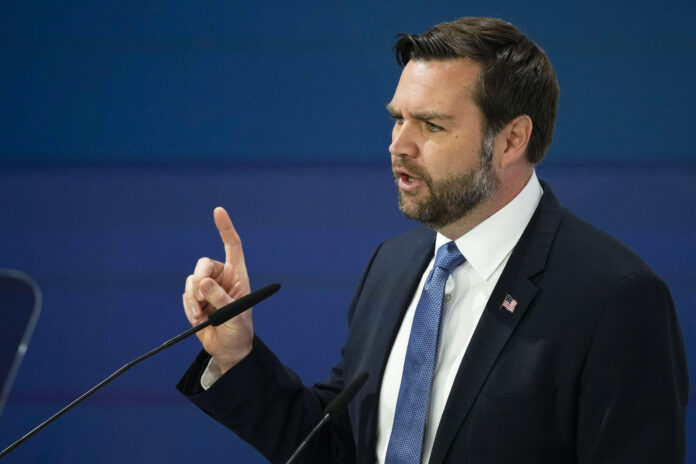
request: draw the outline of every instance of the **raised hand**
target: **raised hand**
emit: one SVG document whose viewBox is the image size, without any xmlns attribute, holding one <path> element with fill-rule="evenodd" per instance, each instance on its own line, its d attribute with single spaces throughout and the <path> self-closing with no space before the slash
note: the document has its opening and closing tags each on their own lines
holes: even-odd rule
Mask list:
<svg viewBox="0 0 696 464">
<path fill-rule="evenodd" d="M 194 326 L 205 321 L 211 312 L 237 299 L 250 293 L 250 286 L 242 248 L 241 241 L 226 211 L 221 206 L 214 209 L 214 219 L 225 249 L 225 263 L 207 258 L 200 258 L 192 275 L 188 276 L 183 297 L 183 306 L 189 322 Z M 254 336 L 251 309 L 217 327 L 210 326 L 196 334 L 206 351 L 216 359 L 223 373 L 244 358 L 251 350 Z"/>
</svg>

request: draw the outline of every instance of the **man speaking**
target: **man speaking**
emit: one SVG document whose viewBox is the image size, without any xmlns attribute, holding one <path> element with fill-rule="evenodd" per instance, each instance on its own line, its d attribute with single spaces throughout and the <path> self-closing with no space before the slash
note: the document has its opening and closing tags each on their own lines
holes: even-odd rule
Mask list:
<svg viewBox="0 0 696 464">
<path fill-rule="evenodd" d="M 682 335 L 668 288 L 639 257 L 614 239 L 578 219 L 559 204 L 550 187 L 537 179 L 534 168 L 551 144 L 559 92 L 555 74 L 545 53 L 511 24 L 493 18 L 464 18 L 435 26 L 424 34 L 401 34 L 394 50 L 403 71 L 388 109 L 394 120 L 390 152 L 401 212 L 425 225 L 378 245 L 366 267 L 349 308 L 349 332 L 340 361 L 324 382 L 308 388 L 255 336 L 250 311 L 219 327 L 210 327 L 198 334 L 204 348 L 177 387 L 206 412 L 230 428 L 273 462 L 284 462 L 322 416 L 322 409 L 361 372 L 369 372 L 369 380 L 349 406 L 347 413 L 330 422 L 301 455 L 302 463 L 414 463 L 683 463 L 688 379 Z M 202 258 L 187 281 L 182 303 L 191 325 L 204 321 L 210 312 L 251 291 L 240 240 L 226 212 L 220 207 L 213 213 L 226 251 L 225 263 Z"/>
</svg>

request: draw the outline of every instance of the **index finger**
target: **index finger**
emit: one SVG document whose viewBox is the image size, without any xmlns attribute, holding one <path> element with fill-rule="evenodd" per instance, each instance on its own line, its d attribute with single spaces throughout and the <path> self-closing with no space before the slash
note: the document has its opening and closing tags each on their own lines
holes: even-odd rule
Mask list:
<svg viewBox="0 0 696 464">
<path fill-rule="evenodd" d="M 235 264 L 244 259 L 243 258 L 241 240 L 232 223 L 226 210 L 222 207 L 216 207 L 214 210 L 214 220 L 224 246 L 226 259 L 226 263 L 231 263 Z"/>
</svg>

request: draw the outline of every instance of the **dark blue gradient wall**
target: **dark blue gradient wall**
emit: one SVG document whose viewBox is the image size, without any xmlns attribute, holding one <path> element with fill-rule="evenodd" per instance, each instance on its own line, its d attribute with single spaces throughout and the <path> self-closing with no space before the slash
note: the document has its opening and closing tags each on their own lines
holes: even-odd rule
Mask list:
<svg viewBox="0 0 696 464">
<path fill-rule="evenodd" d="M 226 206 L 243 238 L 253 288 L 278 280 L 284 288 L 255 311 L 256 330 L 307 383 L 322 379 L 337 359 L 346 331 L 346 309 L 362 266 L 377 243 L 413 225 L 398 213 L 387 153 L 390 123 L 383 106 L 390 98 L 399 74 L 390 52 L 395 33 L 423 31 L 436 22 L 464 15 L 496 15 L 511 20 L 546 49 L 558 73 L 562 93 L 555 141 L 539 172 L 568 208 L 630 245 L 663 277 L 672 290 L 685 335 L 691 373 L 696 372 L 696 233 L 696 167 L 691 140 L 695 99 L 696 7 L 684 1 L 644 7 L 620 0 L 609 6 L 599 2 L 540 2 L 533 8 L 510 2 L 443 2 L 427 7 L 417 2 L 386 2 L 378 6 L 221 2 L 134 3 L 74 2 L 65 5 L 18 2 L 0 8 L 0 265 L 29 272 L 44 289 L 44 309 L 0 424 L 0 448 L 7 445 L 117 368 L 187 327 L 180 302 L 184 281 L 200 256 L 223 257 L 211 214 L 216 205 Z M 136 367 L 17 450 L 6 463 L 236 462 L 261 463 L 261 456 L 181 398 L 172 387 L 199 348 L 196 340 L 190 340 Z M 696 397 L 689 408 L 689 437 L 696 436 Z M 687 462 L 696 462 L 693 437 Z"/>
<path fill-rule="evenodd" d="M 625 161 L 688 162 L 693 154 L 685 140 L 692 129 L 692 108 L 696 105 L 693 78 L 696 73 L 696 6 L 690 1 L 672 1 L 643 4 L 628 1 L 538 2 L 534 5 L 509 1 L 431 2 L 386 1 L 380 5 L 352 5 L 335 2 L 94 2 L 4 2 L 0 10 L 0 99 L 3 103 L 1 157 L 12 163 L 104 163 L 142 162 L 171 164 L 252 162 L 257 163 L 372 163 L 384 153 L 385 138 L 390 122 L 382 106 L 389 100 L 399 72 L 390 51 L 398 32 L 422 32 L 435 23 L 464 15 L 493 15 L 509 19 L 546 49 L 554 65 L 563 89 L 553 158 L 560 162 L 620 162 Z"/>
</svg>

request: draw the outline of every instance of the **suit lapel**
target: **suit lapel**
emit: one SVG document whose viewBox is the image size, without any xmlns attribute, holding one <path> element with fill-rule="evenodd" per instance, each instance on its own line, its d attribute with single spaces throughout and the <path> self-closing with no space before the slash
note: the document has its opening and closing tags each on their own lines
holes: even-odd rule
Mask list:
<svg viewBox="0 0 696 464">
<path fill-rule="evenodd" d="M 530 278 L 543 270 L 554 237 L 562 216 L 560 206 L 549 187 L 542 183 L 544 194 L 535 214 L 515 248 L 486 306 L 462 361 L 451 390 L 436 436 L 429 464 L 442 464 L 459 429 L 469 412 L 498 357 L 532 301 L 538 289 Z M 517 301 L 514 311 L 510 312 L 500 307 L 508 294 Z"/>
<path fill-rule="evenodd" d="M 435 234 L 431 233 L 414 247 L 411 256 L 401 254 L 400 258 L 408 262 L 409 266 L 401 266 L 402 270 L 393 275 L 394 281 L 390 287 L 392 292 L 384 303 L 384 307 L 379 322 L 375 325 L 376 333 L 374 348 L 379 357 L 377 361 L 379 380 L 380 385 L 386 364 L 395 339 L 400 328 L 403 317 L 414 295 L 423 273 L 433 256 L 434 252 Z"/>
<path fill-rule="evenodd" d="M 397 263 L 383 263 L 391 271 L 386 274 L 389 280 L 377 282 L 380 287 L 391 289 L 385 298 L 371 302 L 372 312 L 378 315 L 363 346 L 370 346 L 370 352 L 365 361 L 357 370 L 367 370 L 370 375 L 370 380 L 375 379 L 376 391 L 365 399 L 360 409 L 365 412 L 364 417 L 371 420 L 366 423 L 362 423 L 360 429 L 369 432 L 365 435 L 366 445 L 358 448 L 360 453 L 357 459 L 359 463 L 373 463 L 376 444 L 377 411 L 384 372 L 394 341 L 400 328 L 403 317 L 412 299 L 424 271 L 434 254 L 435 232 L 423 229 L 423 233 L 415 241 L 411 242 L 396 254 Z"/>
</svg>

